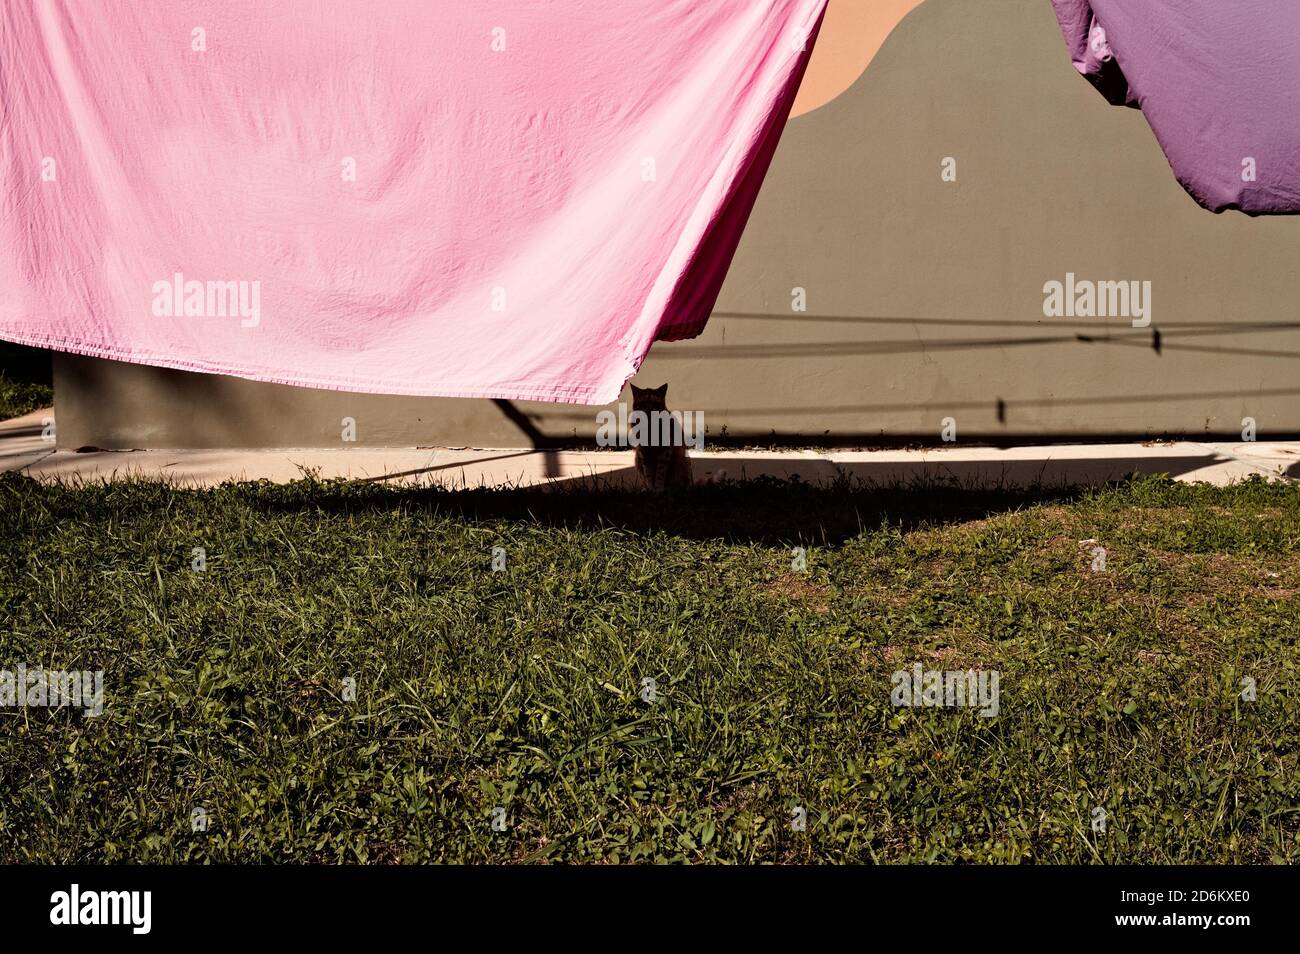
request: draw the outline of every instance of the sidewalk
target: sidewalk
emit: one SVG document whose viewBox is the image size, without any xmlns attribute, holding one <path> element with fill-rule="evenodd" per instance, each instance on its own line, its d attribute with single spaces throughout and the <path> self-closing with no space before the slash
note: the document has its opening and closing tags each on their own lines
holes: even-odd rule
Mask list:
<svg viewBox="0 0 1300 954">
<path fill-rule="evenodd" d="M 129 477 L 163 478 L 191 486 L 210 486 L 229 480 L 291 481 L 312 472 L 322 479 L 338 477 L 415 484 L 472 487 L 592 481 L 609 486 L 639 487 L 631 451 L 544 451 L 528 449 L 355 448 L 93 451 L 58 450 L 43 438 L 43 421 L 53 419 L 53 411 L 43 410 L 0 423 L 0 470 L 21 472 L 39 480 L 96 480 Z M 712 451 L 692 454 L 695 481 L 749 479 L 764 476 L 822 482 L 844 475 L 879 484 L 919 480 L 956 481 L 967 486 L 1093 484 L 1141 473 L 1166 473 L 1178 480 L 1223 485 L 1257 474 L 1273 479 L 1300 477 L 1300 443 L 1179 443 L 1076 444 L 1004 448 L 961 446 L 915 450 L 865 450 Z"/>
</svg>

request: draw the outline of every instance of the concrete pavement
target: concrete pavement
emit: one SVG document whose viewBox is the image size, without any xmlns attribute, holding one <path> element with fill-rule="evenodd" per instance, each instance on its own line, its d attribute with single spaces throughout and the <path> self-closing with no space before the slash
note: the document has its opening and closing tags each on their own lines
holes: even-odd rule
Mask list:
<svg viewBox="0 0 1300 954">
<path fill-rule="evenodd" d="M 0 423 L 0 469 L 22 472 L 38 480 L 99 480 L 132 477 L 163 478 L 188 486 L 210 486 L 229 480 L 290 481 L 312 473 L 323 479 L 335 477 L 453 487 L 514 486 L 579 482 L 637 487 L 632 451 L 549 451 L 521 449 L 345 447 L 262 450 L 196 450 L 76 451 L 56 448 L 52 438 L 53 411 L 43 410 Z M 1005 448 L 960 445 L 922 449 L 854 450 L 727 450 L 691 452 L 696 481 L 752 479 L 761 475 L 823 483 L 843 475 L 880 484 L 919 480 L 955 481 L 966 486 L 1095 484 L 1137 473 L 1166 473 L 1178 480 L 1224 485 L 1257 474 L 1273 480 L 1300 477 L 1300 443 L 1264 442 L 1208 443 L 1183 441 L 1158 443 L 1046 445 Z"/>
</svg>

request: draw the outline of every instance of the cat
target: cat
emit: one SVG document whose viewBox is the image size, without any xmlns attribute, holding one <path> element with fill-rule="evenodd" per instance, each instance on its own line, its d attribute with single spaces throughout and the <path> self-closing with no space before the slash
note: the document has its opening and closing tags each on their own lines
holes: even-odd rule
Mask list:
<svg viewBox="0 0 1300 954">
<path fill-rule="evenodd" d="M 674 421 L 671 430 L 671 444 L 649 442 L 635 448 L 635 466 L 650 491 L 658 492 L 688 488 L 693 484 L 691 462 L 686 451 L 684 434 L 679 422 Z M 654 388 L 639 388 L 632 384 L 633 413 L 642 412 L 649 421 L 661 420 L 668 412 L 665 403 L 667 384 Z M 659 432 L 659 428 L 649 427 L 646 432 L 653 434 Z"/>
</svg>

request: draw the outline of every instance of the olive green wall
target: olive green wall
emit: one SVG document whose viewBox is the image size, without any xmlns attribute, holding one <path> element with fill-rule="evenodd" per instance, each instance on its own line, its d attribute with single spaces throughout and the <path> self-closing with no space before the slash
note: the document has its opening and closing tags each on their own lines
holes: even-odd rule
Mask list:
<svg viewBox="0 0 1300 954">
<path fill-rule="evenodd" d="M 1261 434 L 1300 433 L 1299 348 L 1292 341 L 1300 292 L 1300 218 L 1252 218 L 1203 212 L 1178 186 L 1140 112 L 1109 107 L 1072 69 L 1047 0 L 927 0 L 902 22 L 855 85 L 823 107 L 791 120 L 706 334 L 690 342 L 657 345 L 636 380 L 644 385 L 670 382 L 669 406 L 702 411 L 711 436 L 800 436 L 817 443 L 939 437 L 941 419 L 952 416 L 962 439 L 1240 432 L 1242 417 L 1256 417 Z M 339 443 L 342 417 L 356 419 L 358 444 L 517 446 L 594 434 L 596 408 L 471 400 L 419 399 L 306 390 L 61 355 L 56 363 L 56 403 L 61 446 L 330 446 Z M 1043 284 L 1069 272 L 1088 279 L 1152 281 L 1153 326 L 1138 331 L 1126 320 L 1043 318 Z M 791 313 L 792 288 L 806 288 L 807 313 Z M 957 182 L 940 181 L 943 157 L 957 159 Z"/>
</svg>

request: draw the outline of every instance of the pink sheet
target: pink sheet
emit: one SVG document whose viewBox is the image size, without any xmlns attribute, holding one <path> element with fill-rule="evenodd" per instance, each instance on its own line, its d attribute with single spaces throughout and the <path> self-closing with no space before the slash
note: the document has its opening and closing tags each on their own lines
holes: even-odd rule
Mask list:
<svg viewBox="0 0 1300 954">
<path fill-rule="evenodd" d="M 559 0 L 7 0 L 0 8 L 0 338 L 108 358 L 289 384 L 369 392 L 603 403 L 614 400 L 656 339 L 697 335 L 708 316 L 800 81 L 826 0 Z"/>
</svg>

